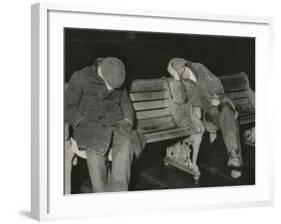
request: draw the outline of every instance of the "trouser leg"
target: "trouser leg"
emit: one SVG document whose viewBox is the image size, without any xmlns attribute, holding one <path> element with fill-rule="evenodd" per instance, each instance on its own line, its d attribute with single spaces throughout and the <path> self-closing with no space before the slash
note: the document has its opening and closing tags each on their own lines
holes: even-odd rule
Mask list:
<svg viewBox="0 0 281 224">
<path fill-rule="evenodd" d="M 220 126 L 222 133 L 223 139 L 227 149 L 229 157 L 228 164 L 230 166 L 240 167 L 242 163 L 242 158 L 240 146 L 238 140 L 239 136 L 237 136 L 238 132 L 236 122 L 234 117 L 234 113 L 233 109 L 226 105 L 226 106 L 223 107 L 219 118 Z"/>
<path fill-rule="evenodd" d="M 112 151 L 112 159 L 111 178 L 111 182 L 108 187 L 108 191 L 127 191 L 130 179 L 131 171 L 131 165 L 133 157 L 133 152 L 130 137 L 121 134 L 117 131 L 116 130 L 113 134 Z"/>
<path fill-rule="evenodd" d="M 93 191 L 96 192 L 102 192 L 106 191 L 107 179 L 108 174 L 106 164 L 106 157 L 102 155 L 97 154 L 94 150 L 87 150 L 87 163 L 91 181 L 93 187 Z"/>
<path fill-rule="evenodd" d="M 72 160 L 74 156 L 74 153 L 71 151 L 70 151 L 69 147 L 65 146 L 64 149 L 64 194 L 71 194 L 71 180 L 72 164 Z"/>
</svg>

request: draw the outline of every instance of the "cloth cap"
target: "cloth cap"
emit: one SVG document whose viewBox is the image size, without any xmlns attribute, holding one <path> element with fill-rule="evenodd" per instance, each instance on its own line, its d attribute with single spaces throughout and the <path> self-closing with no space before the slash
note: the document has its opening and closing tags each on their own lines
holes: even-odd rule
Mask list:
<svg viewBox="0 0 281 224">
<path fill-rule="evenodd" d="M 121 60 L 115 57 L 108 57 L 104 59 L 103 60 L 100 65 L 101 67 L 102 75 L 103 77 L 109 85 L 113 88 L 120 88 L 124 82 L 126 77 L 126 73 L 125 66 Z"/>
<path fill-rule="evenodd" d="M 172 68 L 180 75 L 182 75 L 184 71 L 184 66 L 186 66 L 187 60 L 183 58 L 174 58 L 169 61 L 169 66 L 170 64 Z"/>
</svg>

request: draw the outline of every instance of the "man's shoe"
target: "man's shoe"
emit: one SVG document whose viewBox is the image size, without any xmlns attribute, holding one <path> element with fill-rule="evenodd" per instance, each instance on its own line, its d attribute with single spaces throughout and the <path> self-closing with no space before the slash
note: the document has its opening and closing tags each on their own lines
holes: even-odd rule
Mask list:
<svg viewBox="0 0 281 224">
<path fill-rule="evenodd" d="M 238 170 L 231 170 L 231 176 L 236 179 L 240 178 L 242 174 L 242 172 Z"/>
<path fill-rule="evenodd" d="M 241 165 L 241 159 L 239 157 L 237 152 L 236 151 L 238 150 L 231 150 L 229 153 L 229 158 L 227 164 L 230 167 L 241 167 L 242 163 Z"/>
<path fill-rule="evenodd" d="M 237 151 L 238 150 L 231 150 L 229 153 L 229 158 L 227 164 L 229 167 L 234 168 L 231 171 L 231 176 L 236 179 L 240 178 L 242 174 L 241 170 L 238 168 L 241 168 L 242 164 L 241 163 L 241 159 L 238 154 Z"/>
</svg>

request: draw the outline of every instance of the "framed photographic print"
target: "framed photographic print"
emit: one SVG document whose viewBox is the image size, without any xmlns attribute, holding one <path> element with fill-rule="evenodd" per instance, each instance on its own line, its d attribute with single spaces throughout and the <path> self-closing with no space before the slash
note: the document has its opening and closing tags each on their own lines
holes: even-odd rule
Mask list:
<svg viewBox="0 0 281 224">
<path fill-rule="evenodd" d="M 273 200 L 272 149 L 269 133 L 262 131 L 269 128 L 270 112 L 267 106 L 267 96 L 260 91 L 270 88 L 271 63 L 273 19 L 252 17 L 193 13 L 118 9 L 98 9 L 94 7 L 43 3 L 32 5 L 32 197 L 32 217 L 39 220 L 86 217 L 110 216 L 142 213 L 184 211 L 190 209 L 198 209 L 271 205 Z"/>
</svg>

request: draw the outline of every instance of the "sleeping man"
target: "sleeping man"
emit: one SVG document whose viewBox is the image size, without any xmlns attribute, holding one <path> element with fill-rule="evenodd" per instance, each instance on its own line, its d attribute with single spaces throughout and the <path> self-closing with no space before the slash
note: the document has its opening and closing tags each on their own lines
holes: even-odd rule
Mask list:
<svg viewBox="0 0 281 224">
<path fill-rule="evenodd" d="M 202 113 L 204 128 L 210 133 L 210 141 L 213 142 L 216 137 L 216 130 L 221 129 L 224 142 L 227 148 L 228 156 L 228 166 L 233 168 L 231 174 L 234 178 L 238 178 L 242 175 L 239 169 L 242 165 L 242 158 L 238 140 L 236 121 L 238 114 L 232 101 L 225 95 L 223 87 L 220 80 L 203 65 L 200 63 L 195 63 L 182 58 L 174 58 L 169 61 L 167 70 L 173 78 L 171 90 L 173 97 L 178 104 L 182 104 L 188 102 L 196 109 L 196 113 L 200 116 Z"/>
<path fill-rule="evenodd" d="M 131 137 L 134 118 L 134 111 L 126 91 L 122 86 L 125 80 L 126 74 L 125 67 L 122 61 L 115 57 L 97 58 L 94 64 L 76 72 L 72 76 L 66 93 L 65 112 L 66 121 L 73 127 L 73 136 L 80 151 L 85 151 L 90 177 L 94 192 L 117 191 L 127 191 L 131 172 L 131 165 L 133 154 L 131 143 Z M 108 170 L 107 163 L 109 154 L 112 158 L 111 170 Z"/>
</svg>

